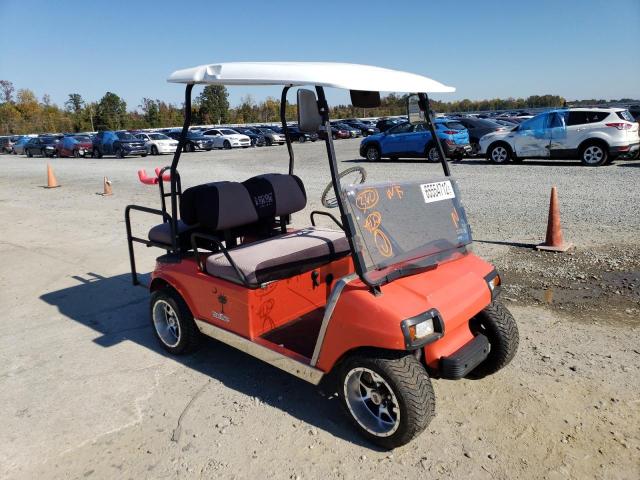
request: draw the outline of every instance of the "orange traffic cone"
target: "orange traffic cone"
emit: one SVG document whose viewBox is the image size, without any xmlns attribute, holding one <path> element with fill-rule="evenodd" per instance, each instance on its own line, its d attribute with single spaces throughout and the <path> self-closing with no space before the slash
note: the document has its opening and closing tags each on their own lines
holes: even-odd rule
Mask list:
<svg viewBox="0 0 640 480">
<path fill-rule="evenodd" d="M 103 191 L 102 196 L 109 196 L 113 195 L 112 188 L 112 184 L 110 180 L 106 177 L 104 177 L 103 184 Z"/>
<path fill-rule="evenodd" d="M 572 243 L 565 243 L 560 220 L 560 214 L 557 190 L 554 185 L 551 190 L 550 204 L 549 209 L 548 223 L 545 242 L 537 246 L 537 249 L 541 250 L 559 252 L 565 252 L 574 246 Z"/>
<path fill-rule="evenodd" d="M 48 162 L 47 165 L 47 186 L 44 188 L 55 188 L 60 187 L 54 174 L 51 166 Z"/>
</svg>

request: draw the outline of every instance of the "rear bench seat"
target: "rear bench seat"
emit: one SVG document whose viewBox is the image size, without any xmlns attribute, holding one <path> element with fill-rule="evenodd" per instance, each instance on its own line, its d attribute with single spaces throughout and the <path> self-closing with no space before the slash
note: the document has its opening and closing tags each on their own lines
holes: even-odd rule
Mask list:
<svg viewBox="0 0 640 480">
<path fill-rule="evenodd" d="M 227 242 L 228 252 L 248 282 L 256 284 L 289 277 L 317 267 L 349 253 L 349 246 L 343 231 L 311 227 L 300 230 L 273 235 L 276 217 L 284 218 L 306 207 L 306 194 L 301 180 L 297 176 L 271 173 L 253 177 L 241 183 L 233 182 L 217 182 L 195 186 L 185 190 L 181 196 L 179 229 L 181 245 L 187 244 L 192 232 L 204 232 L 215 235 L 222 240 L 248 235 L 262 239 L 251 243 L 247 243 L 234 248 Z M 205 263 L 206 273 L 241 284 L 244 283 L 222 252 L 209 255 Z M 170 226 L 166 223 L 152 228 L 149 233 L 150 240 L 170 244 Z"/>
</svg>

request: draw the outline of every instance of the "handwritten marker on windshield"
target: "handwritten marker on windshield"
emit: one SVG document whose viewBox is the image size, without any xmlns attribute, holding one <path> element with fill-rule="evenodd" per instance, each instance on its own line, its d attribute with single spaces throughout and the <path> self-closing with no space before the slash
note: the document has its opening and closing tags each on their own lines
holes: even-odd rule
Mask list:
<svg viewBox="0 0 640 480">
<path fill-rule="evenodd" d="M 544 243 L 537 246 L 536 248 L 540 250 L 559 252 L 565 252 L 573 247 L 573 243 L 565 243 L 560 220 L 560 214 L 557 188 L 553 185 L 551 192 L 546 239 Z"/>
</svg>

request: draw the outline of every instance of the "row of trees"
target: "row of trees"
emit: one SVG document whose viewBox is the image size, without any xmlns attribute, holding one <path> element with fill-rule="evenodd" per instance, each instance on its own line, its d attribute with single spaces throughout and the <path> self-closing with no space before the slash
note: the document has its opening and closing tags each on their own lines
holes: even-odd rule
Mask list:
<svg viewBox="0 0 640 480">
<path fill-rule="evenodd" d="M 27 89 L 16 90 L 11 82 L 0 79 L 0 134 L 25 134 L 29 133 L 93 131 L 108 129 L 133 129 L 177 126 L 182 123 L 182 107 L 156 99 L 144 98 L 135 110 L 128 110 L 126 102 L 115 93 L 107 92 L 98 102 L 87 102 L 79 93 L 71 93 L 62 107 L 55 105 L 46 93 L 40 101 L 33 92 Z M 226 87 L 217 85 L 205 86 L 201 94 L 194 99 L 192 107 L 192 124 L 207 124 L 277 122 L 280 118 L 280 100 L 272 97 L 256 102 L 252 96 L 244 96 L 236 107 L 230 107 Z M 539 107 L 557 107 L 565 104 L 565 99 L 556 95 L 533 96 L 525 98 L 513 98 L 472 101 L 467 99 L 451 102 L 432 101 L 432 108 L 438 112 L 460 112 L 486 110 L 520 109 Z M 381 99 L 381 104 L 378 108 L 363 109 L 347 105 L 339 105 L 332 107 L 331 118 L 374 117 L 390 115 L 401 115 L 406 113 L 406 95 L 389 94 Z M 286 119 L 293 120 L 296 116 L 296 105 L 286 103 Z"/>
</svg>

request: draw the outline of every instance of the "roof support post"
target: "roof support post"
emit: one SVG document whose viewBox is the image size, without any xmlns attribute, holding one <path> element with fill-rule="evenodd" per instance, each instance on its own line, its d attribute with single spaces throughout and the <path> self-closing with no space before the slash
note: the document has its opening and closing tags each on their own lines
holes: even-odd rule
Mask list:
<svg viewBox="0 0 640 480">
<path fill-rule="evenodd" d="M 281 96 L 280 113 L 281 123 L 285 137 L 287 148 L 289 156 L 289 175 L 293 175 L 294 167 L 294 153 L 289 134 L 288 127 L 286 120 L 286 99 L 290 86 L 284 86 Z"/>
<path fill-rule="evenodd" d="M 445 176 L 451 176 L 450 172 L 449 165 L 440 141 L 437 136 L 436 130 L 431 113 L 428 95 L 425 93 L 418 93 L 419 101 L 419 107 L 425 112 L 425 119 L 433 140 L 434 140 L 438 150 L 440 159 L 444 172 Z"/>
<path fill-rule="evenodd" d="M 178 145 L 175 152 L 170 169 L 171 203 L 171 218 L 170 222 L 172 245 L 172 253 L 177 253 L 179 248 L 178 241 L 178 230 L 177 226 L 178 212 L 178 192 L 179 180 L 177 170 L 177 166 L 179 162 L 181 154 L 184 148 L 191 121 L 192 112 L 191 105 L 191 95 L 194 84 L 187 84 L 185 91 L 184 118 L 183 127 L 179 138 Z"/>
<path fill-rule="evenodd" d="M 333 187 L 340 213 L 341 219 L 350 248 L 356 272 L 362 281 L 370 288 L 373 293 L 378 294 L 380 289 L 368 281 L 365 276 L 364 260 L 359 251 L 355 249 L 354 235 L 355 227 L 353 224 L 352 216 L 346 212 L 344 195 L 341 188 L 335 151 L 332 136 L 332 130 L 329 115 L 329 109 L 324 90 L 322 86 L 315 86 L 318 99 L 318 106 L 326 136 L 325 141 Z"/>
</svg>

